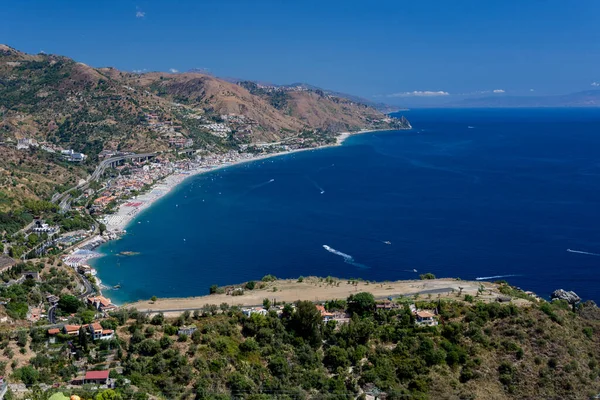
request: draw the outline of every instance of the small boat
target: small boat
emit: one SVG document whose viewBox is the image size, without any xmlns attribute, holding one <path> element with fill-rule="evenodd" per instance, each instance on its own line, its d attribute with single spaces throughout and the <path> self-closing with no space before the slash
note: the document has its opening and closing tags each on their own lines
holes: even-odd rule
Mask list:
<svg viewBox="0 0 600 400">
<path fill-rule="evenodd" d="M 120 286 L 122 285 L 118 284 L 113 287 L 114 289 L 118 289 L 122 287 Z"/>
<path fill-rule="evenodd" d="M 383 241 L 384 244 L 391 245 L 391 242 L 389 241 Z"/>
</svg>

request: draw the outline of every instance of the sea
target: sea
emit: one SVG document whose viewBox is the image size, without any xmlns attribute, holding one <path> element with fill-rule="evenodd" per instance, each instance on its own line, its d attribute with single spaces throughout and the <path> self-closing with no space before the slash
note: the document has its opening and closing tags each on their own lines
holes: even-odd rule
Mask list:
<svg viewBox="0 0 600 400">
<path fill-rule="evenodd" d="M 547 298 L 554 289 L 573 290 L 584 299 L 600 300 L 600 110 L 564 108 L 560 109 L 421 109 L 402 112 L 412 123 L 413 130 L 376 132 L 352 136 L 341 146 L 301 152 L 241 164 L 190 178 L 133 220 L 123 238 L 99 247 L 104 256 L 92 262 L 104 284 L 121 288 L 104 292 L 117 304 L 153 297 L 183 297 L 207 294 L 211 284 L 224 285 L 260 279 L 268 273 L 281 278 L 312 276 L 384 280 L 417 279 L 421 273 L 472 280 L 503 280 Z"/>
</svg>

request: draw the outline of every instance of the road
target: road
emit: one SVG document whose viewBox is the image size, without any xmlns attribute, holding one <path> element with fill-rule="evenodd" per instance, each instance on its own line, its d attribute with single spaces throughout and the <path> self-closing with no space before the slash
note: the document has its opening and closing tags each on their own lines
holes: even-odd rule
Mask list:
<svg viewBox="0 0 600 400">
<path fill-rule="evenodd" d="M 70 207 L 70 203 L 71 193 L 76 190 L 86 190 L 92 182 L 99 179 L 107 168 L 114 163 L 123 161 L 129 159 L 154 157 L 159 153 L 144 153 L 142 154 L 133 154 L 114 157 L 101 161 L 94 171 L 86 181 L 71 188 L 60 194 L 53 196 L 51 201 L 60 205 L 60 207 L 63 211 L 67 211 Z"/>
<path fill-rule="evenodd" d="M 437 294 L 441 294 L 450 292 L 454 289 L 451 287 L 445 287 L 443 288 L 430 289 L 399 295 L 401 294 L 391 294 L 387 296 L 375 296 L 375 300 L 385 300 L 390 298 L 394 299 L 402 297 L 408 297 L 416 295 Z M 142 310 L 138 310 L 138 312 L 146 314 L 163 313 L 182 313 L 188 311 L 192 312 L 197 310 L 202 311 L 205 307 L 190 307 L 188 308 L 167 309 L 151 310 L 153 309 Z M 261 307 L 263 306 L 262 302 L 261 304 L 249 305 L 243 305 L 244 308 Z M 315 304 L 319 304 L 324 301 L 314 301 Z"/>
<path fill-rule="evenodd" d="M 48 319 L 51 325 L 52 324 L 56 324 L 56 304 L 52 305 L 51 305 L 48 311 Z"/>
<path fill-rule="evenodd" d="M 86 298 L 95 293 L 95 291 L 92 285 L 85 277 L 80 274 L 77 274 L 85 288 L 85 291 L 81 294 L 77 296 L 80 299 L 85 301 Z"/>
</svg>

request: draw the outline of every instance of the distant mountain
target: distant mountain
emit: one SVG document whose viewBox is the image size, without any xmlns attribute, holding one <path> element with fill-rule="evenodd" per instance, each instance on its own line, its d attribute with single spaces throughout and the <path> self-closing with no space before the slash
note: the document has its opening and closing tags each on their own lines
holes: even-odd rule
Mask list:
<svg viewBox="0 0 600 400">
<path fill-rule="evenodd" d="M 519 96 L 497 95 L 479 98 L 471 98 L 445 104 L 446 107 L 503 107 L 507 108 L 514 107 L 516 108 L 521 107 L 600 107 L 600 90 L 589 90 L 565 95 L 543 96 Z"/>
<path fill-rule="evenodd" d="M 359 103 L 363 104 L 376 109 L 379 111 L 387 114 L 399 111 L 404 108 L 392 105 L 379 102 L 374 102 L 359 96 L 349 94 L 320 88 L 306 83 L 294 83 L 289 85 L 283 85 L 289 87 L 303 87 L 307 89 L 315 91 L 319 90 L 329 95 L 345 98 L 353 101 Z"/>
<path fill-rule="evenodd" d="M 238 149 L 251 144 L 295 139 L 305 146 L 317 146 L 332 138 L 335 133 L 365 129 L 389 129 L 409 127 L 404 120 L 390 118 L 373 107 L 349 98 L 316 89 L 271 88 L 256 84 L 232 83 L 201 71 L 181 73 L 130 73 L 111 68 L 94 68 L 63 56 L 47 54 L 27 54 L 5 45 L 0 45 L 0 210 L 3 205 L 4 198 L 47 198 L 58 185 L 70 186 L 94 167 L 101 152 L 118 150 L 140 152 L 170 150 L 178 143 L 192 143 L 192 149 L 215 153 Z M 39 149 L 72 149 L 88 156 L 82 164 L 67 166 L 59 155 Z M 215 134 L 214 129 L 222 129 L 226 134 Z"/>
</svg>

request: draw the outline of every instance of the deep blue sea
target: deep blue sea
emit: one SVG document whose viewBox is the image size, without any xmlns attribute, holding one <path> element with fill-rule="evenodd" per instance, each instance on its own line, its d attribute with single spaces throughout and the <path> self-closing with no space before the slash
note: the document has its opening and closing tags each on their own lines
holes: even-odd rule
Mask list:
<svg viewBox="0 0 600 400">
<path fill-rule="evenodd" d="M 545 297 L 558 288 L 576 291 L 582 298 L 600 300 L 600 110 L 594 109 L 453 109 L 449 110 L 413 110 L 401 113 L 411 120 L 414 130 L 382 132 L 353 136 L 340 147 L 297 153 L 236 166 L 191 178 L 144 212 L 129 226 L 127 236 L 99 248 L 106 256 L 94 262 L 104 283 L 122 287 L 105 293 L 118 303 L 156 297 L 178 297 L 207 294 L 210 284 L 234 284 L 271 274 L 286 278 L 312 275 L 375 280 L 411 279 L 427 271 L 439 277 L 469 278 L 503 276 L 510 282 Z M 134 256 L 118 256 L 121 251 L 140 252 Z M 568 249 L 589 253 L 572 253 Z"/>
</svg>

